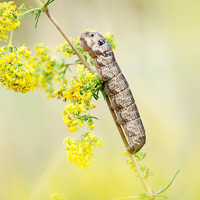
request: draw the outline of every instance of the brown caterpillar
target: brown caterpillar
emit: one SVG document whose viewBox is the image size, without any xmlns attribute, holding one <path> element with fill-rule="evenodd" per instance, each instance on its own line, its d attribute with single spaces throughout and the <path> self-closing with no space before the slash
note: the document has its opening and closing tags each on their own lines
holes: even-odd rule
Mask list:
<svg viewBox="0 0 200 200">
<path fill-rule="evenodd" d="M 94 62 L 98 76 L 101 81 L 105 81 L 104 84 L 104 91 L 106 95 L 110 98 L 111 104 L 112 109 L 115 110 L 117 117 L 117 123 L 122 126 L 125 132 L 128 137 L 129 145 L 128 151 L 131 153 L 136 153 L 142 148 L 146 141 L 145 131 L 140 116 L 130 89 L 128 84 L 117 63 L 113 52 L 111 46 L 107 40 L 103 36 L 96 32 L 86 32 L 81 35 L 80 40 L 81 45 L 84 51 L 89 52 L 89 54 L 94 60 Z"/>
</svg>

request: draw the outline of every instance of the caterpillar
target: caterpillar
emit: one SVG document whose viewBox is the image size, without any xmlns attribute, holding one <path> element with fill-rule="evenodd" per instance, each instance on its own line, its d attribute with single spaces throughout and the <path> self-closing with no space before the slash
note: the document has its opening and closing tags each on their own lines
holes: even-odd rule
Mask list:
<svg viewBox="0 0 200 200">
<path fill-rule="evenodd" d="M 115 111 L 117 118 L 117 123 L 122 126 L 126 135 L 127 135 L 129 144 L 128 151 L 133 154 L 138 152 L 142 148 L 146 141 L 146 137 L 144 127 L 142 122 L 134 99 L 132 93 L 126 80 L 122 73 L 120 68 L 116 61 L 115 57 L 110 44 L 102 35 L 97 32 L 84 32 L 80 38 L 80 42 L 81 46 L 84 51 L 89 52 L 89 55 L 93 58 L 97 73 L 100 80 L 104 82 L 103 87 L 104 85 L 104 91 L 110 100 L 111 104 L 111 108 Z"/>
</svg>

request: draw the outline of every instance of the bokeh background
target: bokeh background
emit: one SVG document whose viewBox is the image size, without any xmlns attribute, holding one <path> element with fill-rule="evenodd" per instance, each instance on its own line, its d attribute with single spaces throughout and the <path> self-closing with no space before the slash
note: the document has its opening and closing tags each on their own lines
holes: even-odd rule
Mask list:
<svg viewBox="0 0 200 200">
<path fill-rule="evenodd" d="M 147 133 L 147 142 L 143 150 L 149 154 L 144 161 L 155 174 L 153 177 L 149 178 L 149 183 L 155 192 L 162 186 L 166 186 L 179 168 L 181 171 L 173 184 L 165 193 L 172 200 L 198 200 L 200 195 L 200 175 L 199 171 L 200 165 L 199 153 L 200 149 L 199 141 L 200 119 L 200 37 L 200 1 L 174 0 L 80 0 L 57 0 L 49 6 L 52 12 L 67 34 L 72 37 L 77 37 L 88 28 L 94 29 L 102 33 L 110 31 L 116 37 L 118 44 L 115 54 L 118 62 L 130 85 L 140 112 Z M 88 170 L 81 170 L 76 166 L 69 164 L 65 157 L 66 152 L 62 142 L 64 138 L 70 135 L 62 119 L 62 108 L 65 104 L 55 99 L 47 99 L 44 93 L 38 90 L 33 93 L 18 94 L 0 87 L 0 200 L 49 200 L 52 193 L 59 193 L 64 194 L 67 200 L 106 200 L 118 197 L 133 196 L 143 191 L 140 181 L 132 175 L 123 153 L 124 147 L 108 109 L 103 99 L 97 102 L 97 108 L 93 113 L 100 119 L 96 124 L 96 134 L 104 140 L 103 146 L 95 151 L 95 161 Z M 42 42 L 53 48 L 64 42 L 62 37 L 43 13 L 36 29 L 34 27 L 34 18 L 29 16 L 23 18 L 21 28 L 15 32 L 13 45 L 19 46 L 24 43 L 33 49 L 35 43 Z M 33 0 L 25 1 L 19 0 L 17 4 L 25 3 L 27 8 L 36 6 Z"/>
</svg>

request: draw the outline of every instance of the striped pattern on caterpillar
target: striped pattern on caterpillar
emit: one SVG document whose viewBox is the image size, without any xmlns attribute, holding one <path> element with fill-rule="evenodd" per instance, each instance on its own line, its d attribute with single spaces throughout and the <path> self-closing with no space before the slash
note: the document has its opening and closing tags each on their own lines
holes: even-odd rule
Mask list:
<svg viewBox="0 0 200 200">
<path fill-rule="evenodd" d="M 129 145 L 128 150 L 131 153 L 136 153 L 142 148 L 146 141 L 145 131 L 140 116 L 130 89 L 128 84 L 117 63 L 113 52 L 111 46 L 107 40 L 100 34 L 96 32 L 86 32 L 81 35 L 80 40 L 81 45 L 84 51 L 89 52 L 89 55 L 94 59 L 94 63 L 98 76 L 101 81 L 105 81 L 104 84 L 104 90 L 105 94 L 110 98 L 111 104 L 112 109 L 116 112 L 117 118 L 117 123 L 122 126 L 128 138 Z"/>
</svg>

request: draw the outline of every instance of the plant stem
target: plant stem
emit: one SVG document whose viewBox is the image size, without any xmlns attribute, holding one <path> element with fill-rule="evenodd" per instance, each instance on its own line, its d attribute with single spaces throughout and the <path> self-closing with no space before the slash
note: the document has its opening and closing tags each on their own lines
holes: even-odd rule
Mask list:
<svg viewBox="0 0 200 200">
<path fill-rule="evenodd" d="M 40 0 L 35 0 L 36 3 L 41 7 L 45 6 L 44 5 Z"/>
<path fill-rule="evenodd" d="M 79 58 L 85 67 L 92 73 L 93 73 L 93 72 L 90 67 L 89 65 L 81 55 L 75 47 L 71 41 L 64 32 L 55 19 L 50 12 L 48 8 L 46 8 L 45 11 L 47 15 L 52 22 L 63 36 L 72 48 Z"/>
<path fill-rule="evenodd" d="M 70 63 L 66 64 L 67 67 L 73 65 L 78 65 L 83 63 L 75 62 L 74 63 Z"/>
<path fill-rule="evenodd" d="M 14 30 L 13 29 L 10 33 L 8 46 L 11 46 L 12 44 L 12 42 Z"/>
<path fill-rule="evenodd" d="M 147 182 L 142 174 L 142 173 L 135 158 L 133 154 L 129 153 L 129 155 L 134 166 L 138 176 L 139 176 L 140 179 L 147 193 L 151 200 L 154 200 L 155 198 L 151 189 Z"/>
<path fill-rule="evenodd" d="M 106 95 L 106 102 L 112 115 L 114 121 L 116 125 L 121 137 L 126 148 L 127 149 L 129 145 L 128 144 L 127 140 L 121 126 L 117 123 L 117 119 L 116 115 L 114 111 L 111 107 L 111 104 L 109 99 Z"/>
<path fill-rule="evenodd" d="M 67 36 L 57 22 L 50 12 L 48 8 L 45 8 L 44 10 L 49 18 L 53 23 L 66 40 L 72 48 L 79 58 L 85 67 L 92 73 L 94 73 L 91 69 L 89 65 L 78 51 Z M 149 186 L 144 178 L 140 169 L 134 156 L 134 155 L 129 153 L 129 155 L 135 168 L 138 175 L 148 195 L 151 199 L 152 200 L 154 200 L 153 194 Z M 117 123 L 117 119 L 116 115 L 114 111 L 111 107 L 111 104 L 109 99 L 107 96 L 106 101 L 108 106 L 114 120 L 120 134 L 126 148 L 129 146 L 125 135 L 123 131 L 121 126 Z"/>
<path fill-rule="evenodd" d="M 42 9 L 40 8 L 33 8 L 35 9 L 31 9 L 24 12 L 20 15 L 21 17 L 32 12 L 38 11 Z"/>
<path fill-rule="evenodd" d="M 154 195 L 153 194 L 150 187 L 142 174 L 142 173 L 133 154 L 129 153 L 129 155 L 137 173 L 146 191 L 148 195 L 152 200 L 156 198 L 152 196 Z M 111 107 L 110 102 L 107 96 L 106 101 L 111 113 L 117 127 L 123 141 L 126 148 L 128 148 L 128 146 L 129 146 L 126 138 L 121 126 L 117 123 L 117 119 L 116 115 L 114 111 Z"/>
</svg>

